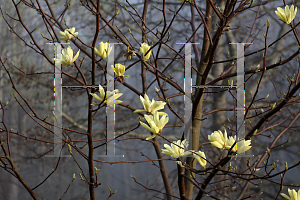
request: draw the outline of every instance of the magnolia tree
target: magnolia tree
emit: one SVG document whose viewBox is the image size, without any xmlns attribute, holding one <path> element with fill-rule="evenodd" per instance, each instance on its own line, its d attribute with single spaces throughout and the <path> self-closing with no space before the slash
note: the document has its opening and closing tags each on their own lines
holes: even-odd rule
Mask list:
<svg viewBox="0 0 300 200">
<path fill-rule="evenodd" d="M 46 0 L 42 1 L 10 0 L 1 7 L 2 21 L 8 28 L 6 40 L 13 40 L 13 44 L 3 41 L 0 60 L 1 64 L 1 85 L 0 106 L 1 116 L 0 135 L 1 199 L 190 199 L 300 199 L 298 167 L 299 161 L 297 138 L 299 131 L 299 81 L 300 65 L 298 58 L 300 42 L 298 32 L 297 4 L 289 1 L 213 0 L 199 1 L 194 0 L 176 1 L 102 1 L 98 0 L 62 1 Z M 16 111 L 19 117 L 13 117 Z"/>
</svg>

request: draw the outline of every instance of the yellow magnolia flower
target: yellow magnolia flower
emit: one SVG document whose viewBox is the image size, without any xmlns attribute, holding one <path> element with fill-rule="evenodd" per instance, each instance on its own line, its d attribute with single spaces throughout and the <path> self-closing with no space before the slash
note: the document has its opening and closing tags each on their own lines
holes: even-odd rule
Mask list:
<svg viewBox="0 0 300 200">
<path fill-rule="evenodd" d="M 224 136 L 220 130 L 216 131 L 215 131 L 210 135 L 208 137 L 209 141 L 210 139 L 211 144 L 221 149 L 225 149 L 229 150 L 231 147 L 236 141 L 236 136 L 232 137 L 232 136 L 227 137 L 227 133 L 225 129 L 224 134 Z M 231 151 L 239 153 L 239 154 L 244 152 L 250 149 L 251 148 L 250 143 L 251 145 L 251 140 L 240 140 L 242 141 L 238 141 L 232 149 Z"/>
<path fill-rule="evenodd" d="M 243 140 L 245 139 L 242 140 L 237 142 L 234 147 L 233 147 L 231 151 L 236 152 L 239 154 L 244 152 L 250 149 L 251 148 L 250 143 L 251 145 L 251 140 Z M 231 135 L 230 137 L 227 141 L 226 143 L 226 147 L 225 148 L 229 150 L 233 144 L 234 144 L 236 140 L 236 136 L 232 137 Z"/>
<path fill-rule="evenodd" d="M 149 140 L 155 137 L 157 133 L 158 134 L 159 134 L 163 131 L 162 130 L 167 123 L 169 119 L 168 116 L 165 115 L 160 118 L 162 119 L 159 119 L 159 115 L 157 111 L 156 113 L 155 111 L 154 116 L 150 115 L 145 115 L 145 118 L 146 120 L 150 126 L 149 126 L 142 122 L 140 122 L 141 125 L 148 130 L 153 133 L 153 135 L 149 137 L 146 138 L 146 140 Z"/>
<path fill-rule="evenodd" d="M 225 147 L 226 149 L 230 149 L 232 145 L 236 142 L 236 136 L 232 137 L 234 136 L 229 136 L 229 138 L 224 139 L 226 140 Z"/>
<path fill-rule="evenodd" d="M 177 141 L 173 141 L 173 144 L 172 142 L 170 147 L 168 144 L 164 144 L 165 149 L 162 149 L 162 152 L 163 154 L 171 156 L 172 158 L 176 158 L 181 157 L 186 155 L 190 155 L 188 154 L 192 153 L 184 150 L 188 147 L 188 142 L 184 139 L 183 141 L 179 140 Z"/>
<path fill-rule="evenodd" d="M 77 53 L 73 59 L 73 51 L 69 45 L 67 49 L 63 49 L 62 51 L 62 55 L 61 64 L 64 66 L 68 66 L 72 64 L 78 57 L 80 52 L 80 49 Z"/>
<path fill-rule="evenodd" d="M 101 42 L 100 45 L 100 49 L 98 50 L 95 46 L 94 48 L 95 52 L 102 58 L 105 59 L 110 53 L 112 49 L 112 47 L 108 48 L 108 44 L 107 42 L 105 43 Z"/>
<path fill-rule="evenodd" d="M 78 36 L 78 32 L 75 32 L 75 27 L 74 27 L 70 29 L 65 29 L 64 32 L 60 31 L 60 35 L 62 35 L 60 38 L 60 39 L 65 40 L 69 40 L 73 38 Z"/>
<path fill-rule="evenodd" d="M 234 150 L 238 152 L 236 153 L 242 153 L 250 149 L 251 148 L 250 143 L 251 145 L 251 140 L 246 140 L 242 139 L 244 140 L 239 141 L 235 147 Z"/>
<path fill-rule="evenodd" d="M 112 64 L 111 66 L 114 71 L 114 73 L 115 73 L 117 77 L 122 77 L 124 74 L 125 70 L 125 66 L 121 64 L 115 64 L 115 68 Z"/>
<path fill-rule="evenodd" d="M 147 95 L 146 93 L 144 96 L 144 99 L 141 95 L 140 98 L 142 105 L 143 103 L 144 109 L 145 110 L 139 110 L 139 109 L 134 111 L 134 113 L 138 113 L 145 112 L 153 114 L 157 111 L 161 109 L 164 109 L 164 106 L 166 103 L 162 101 L 155 101 L 153 98 L 151 103 L 151 101 L 150 101 L 148 96 Z M 160 116 L 167 115 L 166 113 L 162 112 L 158 112 L 158 113 Z"/>
<path fill-rule="evenodd" d="M 211 144 L 219 148 L 224 149 L 226 145 L 226 142 L 228 138 L 227 137 L 227 133 L 225 129 L 224 136 L 223 135 L 221 131 L 219 129 L 218 131 L 214 131 L 211 135 L 208 136 L 208 140 L 212 143 Z"/>
<path fill-rule="evenodd" d="M 151 50 L 152 51 L 151 49 L 149 52 L 147 51 L 152 47 L 145 43 L 142 43 L 140 49 L 140 51 L 142 55 L 143 60 L 146 61 L 150 58 L 151 54 Z M 147 52 L 147 55 L 144 54 L 146 54 Z"/>
<path fill-rule="evenodd" d="M 105 96 L 105 92 L 102 86 L 100 84 L 99 87 L 100 97 L 96 94 L 95 93 L 91 93 L 92 96 L 101 102 L 105 101 L 104 102 L 105 103 L 109 106 L 110 105 L 119 104 L 123 102 L 120 100 L 115 100 L 118 99 L 121 95 L 122 97 L 122 93 L 121 92 L 120 94 L 118 89 L 111 91 L 107 91 Z M 105 100 L 104 99 L 105 97 Z"/>
<path fill-rule="evenodd" d="M 289 8 L 288 4 L 287 6 L 286 4 L 284 11 L 282 8 L 278 7 L 276 12 L 275 10 L 275 12 L 280 19 L 282 21 L 288 24 L 290 24 L 295 17 L 297 12 L 297 6 L 294 10 L 294 5 L 293 5 Z"/>
<path fill-rule="evenodd" d="M 281 193 L 281 194 L 283 197 L 289 200 L 300 200 L 300 188 L 297 193 L 295 189 L 292 190 L 288 189 L 289 196 L 285 195 L 287 194 Z"/>
<path fill-rule="evenodd" d="M 199 150 L 198 152 L 193 152 L 193 156 L 199 163 L 202 167 L 206 168 L 207 160 L 206 162 L 206 157 L 204 153 L 205 152 L 203 152 Z"/>
</svg>

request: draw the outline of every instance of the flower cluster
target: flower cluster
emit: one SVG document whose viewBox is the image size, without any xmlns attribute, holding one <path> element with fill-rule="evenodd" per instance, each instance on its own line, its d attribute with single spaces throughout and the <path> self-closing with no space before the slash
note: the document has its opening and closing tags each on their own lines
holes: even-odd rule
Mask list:
<svg viewBox="0 0 300 200">
<path fill-rule="evenodd" d="M 73 55 L 73 51 L 70 46 L 66 49 L 63 49 L 62 53 L 62 57 L 61 64 L 64 66 L 68 66 L 72 64 L 76 60 L 79 55 L 80 49 L 75 56 L 74 58 Z M 106 42 L 105 43 L 101 42 L 99 50 L 95 47 L 94 48 L 96 54 L 97 54 L 103 59 L 107 58 L 107 56 L 111 53 L 112 49 L 113 48 L 108 46 L 110 45 Z M 65 31 L 60 31 L 61 39 L 68 41 L 73 38 L 78 36 L 78 32 L 75 32 L 75 27 L 68 29 L 63 30 Z M 116 64 L 115 66 L 111 66 L 113 69 L 117 77 L 120 77 L 120 79 L 122 83 L 124 82 L 124 78 L 128 78 L 131 76 L 125 75 L 124 74 L 125 70 L 125 66 L 121 64 Z M 140 49 L 141 55 L 143 60 L 146 61 L 150 59 L 152 49 L 151 51 L 150 48 L 152 47 L 145 43 L 142 43 Z M 131 56 L 135 56 L 136 51 L 131 50 L 130 52 L 129 47 L 128 48 L 128 53 L 129 59 L 131 59 Z M 155 112 L 151 113 L 152 114 Z"/>
<path fill-rule="evenodd" d="M 231 135 L 228 139 L 226 129 L 224 132 L 224 136 L 220 130 L 216 131 L 214 131 L 210 136 L 209 134 L 208 139 L 211 143 L 211 144 L 221 149 L 225 149 L 229 150 L 233 145 L 235 143 L 236 143 L 232 149 L 231 151 L 239 153 L 239 154 L 244 152 L 250 149 L 251 148 L 250 143 L 251 145 L 251 140 L 243 140 L 236 142 L 236 136 L 232 137 Z"/>
<path fill-rule="evenodd" d="M 136 113 L 140 113 L 145 112 L 149 115 L 145 115 L 145 118 L 148 123 L 150 126 L 150 127 L 145 124 L 146 123 L 140 122 L 141 125 L 151 132 L 154 133 L 152 136 L 146 138 L 146 140 L 148 140 L 153 138 L 157 135 L 155 134 L 160 134 L 162 131 L 162 129 L 168 121 L 169 118 L 168 117 L 167 113 L 162 112 L 158 112 L 158 110 L 163 109 L 164 109 L 164 105 L 167 103 L 160 101 L 155 101 L 153 98 L 151 102 L 147 94 L 145 94 L 144 97 L 140 96 L 140 100 L 143 105 L 144 109 L 145 110 L 138 109 L 133 112 Z M 163 116 L 162 117 L 159 121 L 159 116 Z"/>
<path fill-rule="evenodd" d="M 173 158 L 177 158 L 192 154 L 193 154 L 193 156 L 199 163 L 202 167 L 206 168 L 206 157 L 204 153 L 205 152 L 199 151 L 198 152 L 192 151 L 184 151 L 186 150 L 188 146 L 188 142 L 184 139 L 183 141 L 179 140 L 177 141 L 173 141 L 173 143 L 171 143 L 171 146 L 167 144 L 164 144 L 165 149 L 161 149 L 163 154 L 171 156 Z M 178 164 L 182 166 L 181 162 L 179 160 Z"/>
<path fill-rule="evenodd" d="M 140 121 L 141 126 L 142 126 L 153 134 L 145 139 L 147 140 L 153 139 L 162 132 L 162 130 L 168 122 L 169 120 L 168 114 L 164 112 L 159 112 L 159 110 L 163 109 L 166 104 L 165 102 L 161 101 L 150 100 L 147 94 L 144 94 L 144 96 L 140 96 L 140 100 L 144 108 L 135 110 L 134 113 L 146 113 L 144 116 L 147 123 Z M 251 148 L 251 140 L 244 141 L 246 140 L 237 141 L 235 136 L 228 137 L 225 129 L 224 135 L 220 130 L 213 132 L 208 138 L 212 145 L 216 146 L 217 148 L 230 150 L 239 153 L 243 153 Z M 188 144 L 187 140 L 177 140 L 170 144 L 172 145 L 164 144 L 164 149 L 162 149 L 162 153 L 177 159 L 184 156 L 191 155 L 202 167 L 206 168 L 207 161 L 205 153 L 201 151 L 187 150 Z M 104 103 L 108 106 L 122 103 L 122 100 L 117 100 L 122 94 L 117 89 L 112 91 L 105 91 L 101 85 L 99 85 L 99 90 L 100 96 L 92 92 L 91 95 L 102 103 Z M 289 25 L 295 17 L 298 9 L 292 5 L 290 9 L 287 5 L 285 9 L 279 8 L 275 12 L 280 18 L 283 21 Z M 79 57 L 80 49 L 73 58 L 73 51 L 70 46 L 66 49 L 63 49 L 62 54 L 61 64 L 65 66 L 71 65 Z M 111 48 L 107 42 L 101 42 L 99 50 L 95 47 L 94 48 L 95 53 L 99 55 L 103 59 L 107 58 L 113 49 Z M 123 84 L 124 78 L 131 77 L 124 74 L 126 69 L 124 65 L 120 64 L 110 65 L 115 74 L 121 81 Z M 145 43 L 142 43 L 139 49 L 140 50 L 142 61 L 149 61 L 152 51 L 152 47 Z M 75 27 L 59 32 L 62 36 L 61 39 L 68 41 L 75 37 L 78 37 L 78 32 L 75 32 Z M 297 194 L 297 191 L 288 189 L 290 197 L 282 193 L 280 194 L 287 199 L 295 200 L 300 199 L 300 189 Z M 132 47 L 128 47 L 127 53 L 123 55 L 129 59 L 137 53 Z M 182 161 L 177 160 L 176 162 L 183 168 Z M 156 92 L 160 91 L 155 87 Z"/>
</svg>

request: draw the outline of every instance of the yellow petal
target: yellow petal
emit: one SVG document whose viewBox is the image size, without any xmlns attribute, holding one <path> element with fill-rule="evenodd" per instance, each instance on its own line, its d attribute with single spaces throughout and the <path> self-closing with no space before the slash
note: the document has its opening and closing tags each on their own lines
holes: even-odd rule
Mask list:
<svg viewBox="0 0 300 200">
<path fill-rule="evenodd" d="M 289 200 L 291 200 L 291 198 L 286 195 L 287 194 L 281 193 L 280 193 L 283 197 Z"/>
<path fill-rule="evenodd" d="M 156 101 L 151 105 L 151 109 L 153 113 L 154 112 L 161 109 L 164 109 L 164 105 L 167 103 L 160 101 Z"/>
<path fill-rule="evenodd" d="M 105 92 L 102 86 L 100 84 L 99 86 L 99 91 L 102 99 L 104 99 L 105 93 Z M 106 98 L 107 98 L 107 97 L 106 96 Z"/>
<path fill-rule="evenodd" d="M 144 94 L 144 100 L 148 102 L 149 102 L 149 98 L 147 94 Z"/>
<path fill-rule="evenodd" d="M 69 45 L 67 49 L 67 55 L 70 57 L 68 58 L 73 58 L 73 51 Z"/>
<path fill-rule="evenodd" d="M 148 112 L 145 110 L 138 110 L 138 109 L 133 112 L 135 113 Z"/>
<path fill-rule="evenodd" d="M 75 62 L 79 55 L 80 51 L 79 49 L 72 61 L 73 62 Z"/>
<path fill-rule="evenodd" d="M 159 127 L 157 128 L 161 128 L 161 124 L 159 118 L 159 116 L 157 112 L 155 112 L 154 115 L 154 120 L 155 124 Z"/>
<path fill-rule="evenodd" d="M 169 119 L 169 117 L 165 115 L 162 117 L 165 117 L 163 121 L 162 122 L 162 127 L 163 127 L 168 123 Z"/>
<path fill-rule="evenodd" d="M 145 139 L 148 140 L 155 138 L 153 137 L 156 137 L 156 134 L 153 135 L 148 137 Z"/>
<path fill-rule="evenodd" d="M 281 20 L 284 22 L 287 22 L 287 20 L 285 12 L 282 8 L 277 8 L 277 12 L 276 10 L 275 12 L 280 19 Z"/>
<path fill-rule="evenodd" d="M 153 131 L 149 126 L 142 122 L 140 122 L 141 125 L 148 130 L 148 131 L 153 132 Z"/>
<path fill-rule="evenodd" d="M 120 73 L 123 75 L 125 72 L 125 66 L 120 64 L 121 68 L 120 66 Z"/>
<path fill-rule="evenodd" d="M 68 30 L 73 34 L 74 34 L 75 30 L 75 27 L 72 28 Z"/>
<path fill-rule="evenodd" d="M 143 106 L 144 104 L 145 111 L 146 109 L 148 113 L 149 112 L 152 110 L 150 109 L 151 107 L 148 101 L 144 101 Z"/>
<path fill-rule="evenodd" d="M 173 150 L 168 144 L 164 144 L 164 146 L 169 152 L 173 152 Z"/>
<path fill-rule="evenodd" d="M 199 163 L 202 167 L 206 168 L 207 160 L 206 162 L 206 157 L 204 153 L 205 152 L 197 151 L 199 152 L 194 152 L 193 156 Z"/>
<path fill-rule="evenodd" d="M 297 200 L 297 193 L 295 189 L 292 190 L 293 198 L 296 200 Z M 292 197 L 292 196 L 291 195 L 291 197 Z"/>
<path fill-rule="evenodd" d="M 100 98 L 97 94 L 91 93 L 90 93 L 93 97 L 101 102 L 104 100 Z"/>
<path fill-rule="evenodd" d="M 122 93 L 116 93 L 118 94 L 114 94 L 114 98 L 117 99 L 124 94 Z"/>
<path fill-rule="evenodd" d="M 168 114 L 164 112 L 158 112 L 159 116 L 164 116 L 164 115 L 168 116 Z"/>
<path fill-rule="evenodd" d="M 99 55 L 100 57 L 100 53 L 96 47 L 94 47 L 95 53 Z"/>
<path fill-rule="evenodd" d="M 115 100 L 114 104 L 119 104 L 123 102 L 120 100 Z"/>
<path fill-rule="evenodd" d="M 211 142 L 211 144 L 219 148 L 223 148 L 223 145 L 216 141 L 212 141 L 214 142 Z"/>
<path fill-rule="evenodd" d="M 145 99 L 140 95 L 140 100 L 143 105 L 145 100 Z"/>
<path fill-rule="evenodd" d="M 149 115 L 146 115 L 144 116 L 146 120 L 148 123 L 149 125 L 152 120 L 153 122 L 153 117 Z"/>
<path fill-rule="evenodd" d="M 65 61 L 67 60 L 62 59 L 61 61 L 61 65 L 66 66 L 70 65 L 69 62 Z"/>
</svg>

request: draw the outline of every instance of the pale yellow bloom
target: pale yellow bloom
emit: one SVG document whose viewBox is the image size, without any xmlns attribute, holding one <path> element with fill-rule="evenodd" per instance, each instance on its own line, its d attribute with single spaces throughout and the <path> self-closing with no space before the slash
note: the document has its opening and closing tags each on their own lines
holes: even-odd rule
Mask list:
<svg viewBox="0 0 300 200">
<path fill-rule="evenodd" d="M 78 36 L 78 32 L 75 32 L 75 27 L 74 27 L 70 29 L 65 29 L 64 32 L 60 31 L 60 35 L 62 35 L 60 38 L 60 39 L 65 40 L 69 40 L 73 38 Z"/>
<path fill-rule="evenodd" d="M 251 140 L 246 140 L 242 139 L 244 140 L 239 141 L 233 149 L 234 150 L 239 154 L 244 152 L 250 149 L 251 148 L 250 143 L 251 145 Z"/>
<path fill-rule="evenodd" d="M 226 142 L 228 138 L 227 137 L 227 133 L 225 129 L 224 133 L 224 137 L 221 131 L 219 129 L 218 131 L 214 131 L 211 135 L 208 136 L 208 140 L 212 143 L 211 144 L 219 148 L 224 149 L 226 145 Z"/>
<path fill-rule="evenodd" d="M 123 102 L 120 100 L 115 100 L 118 99 L 121 95 L 122 97 L 122 93 L 121 92 L 120 94 L 118 89 L 111 91 L 107 91 L 105 96 L 105 94 L 105 92 L 102 86 L 100 84 L 99 87 L 100 97 L 96 94 L 95 93 L 91 93 L 92 96 L 101 102 L 102 102 L 107 103 L 105 104 L 110 105 L 119 104 Z M 104 98 L 104 96 L 105 97 L 105 101 Z"/>
<path fill-rule="evenodd" d="M 69 45 L 67 49 L 63 49 L 62 51 L 62 55 L 61 64 L 64 66 L 68 66 L 72 64 L 78 57 L 80 52 L 80 49 L 77 53 L 73 59 L 73 51 Z"/>
<path fill-rule="evenodd" d="M 151 103 L 151 101 L 150 101 L 148 96 L 147 95 L 146 93 L 144 96 L 144 99 L 141 95 L 140 98 L 142 105 L 143 103 L 144 109 L 145 110 L 139 110 L 139 109 L 134 111 L 134 113 L 138 113 L 145 112 L 153 114 L 157 111 L 161 109 L 164 109 L 164 106 L 166 103 L 162 101 L 155 101 L 153 98 Z M 158 113 L 160 116 L 167 115 L 166 113 L 162 112 L 158 112 Z"/>
<path fill-rule="evenodd" d="M 276 12 L 275 10 L 275 12 L 280 19 L 282 21 L 288 24 L 290 24 L 295 17 L 297 12 L 297 6 L 294 10 L 294 5 L 293 5 L 289 8 L 288 4 L 287 6 L 286 4 L 285 9 L 283 9 L 279 7 L 278 7 Z"/>
<path fill-rule="evenodd" d="M 100 45 L 100 49 L 98 50 L 95 46 L 94 48 L 95 52 L 102 58 L 105 59 L 110 53 L 112 49 L 112 47 L 108 48 L 108 44 L 107 42 L 105 43 L 101 42 Z"/>
<path fill-rule="evenodd" d="M 236 136 L 232 137 L 234 136 L 228 136 L 230 137 L 226 139 L 225 147 L 226 149 L 230 149 L 232 145 L 236 142 Z"/>
<path fill-rule="evenodd" d="M 149 140 L 155 137 L 157 133 L 158 134 L 159 134 L 163 131 L 162 130 L 167 123 L 169 119 L 168 116 L 165 115 L 160 118 L 162 119 L 159 119 L 159 115 L 158 112 L 155 112 L 153 116 L 151 115 L 145 115 L 145 118 L 148 123 L 151 126 L 149 126 L 142 122 L 140 122 L 141 125 L 148 130 L 153 133 L 153 135 L 149 137 L 146 138 L 146 140 Z"/>
<path fill-rule="evenodd" d="M 151 54 L 151 50 L 152 51 L 151 49 L 149 52 L 147 51 L 152 47 L 145 43 L 142 43 L 140 49 L 140 51 L 142 55 L 143 60 L 146 61 L 150 58 Z M 147 52 L 147 55 L 144 54 L 146 54 Z"/>
<path fill-rule="evenodd" d="M 211 144 L 221 149 L 225 149 L 229 150 L 231 147 L 236 141 L 236 136 L 229 136 L 229 138 L 227 137 L 227 133 L 225 129 L 224 134 L 224 136 L 220 130 L 219 131 L 215 131 L 210 135 L 208 137 L 209 141 L 210 139 Z M 240 140 L 242 141 L 238 141 L 232 149 L 231 151 L 236 152 L 239 154 L 244 152 L 250 149 L 251 148 L 250 143 L 251 145 L 251 140 Z"/>
<path fill-rule="evenodd" d="M 251 145 L 251 140 L 243 140 L 245 139 L 242 140 L 237 142 L 234 147 L 233 147 L 231 151 L 236 152 L 239 154 L 244 152 L 250 149 L 251 148 L 250 143 Z M 227 141 L 226 143 L 226 147 L 225 148 L 229 150 L 233 144 L 234 144 L 236 140 L 236 136 L 232 137 L 231 135 L 230 137 Z"/>
<path fill-rule="evenodd" d="M 300 188 L 297 193 L 295 189 L 291 190 L 288 188 L 288 190 L 289 196 L 285 195 L 287 194 L 281 193 L 281 194 L 283 197 L 289 200 L 300 200 Z"/>
<path fill-rule="evenodd" d="M 115 73 L 117 77 L 122 77 L 124 74 L 125 70 L 125 66 L 121 64 L 115 64 L 115 68 L 112 64 L 111 66 L 114 71 L 114 73 Z"/>
<path fill-rule="evenodd" d="M 168 144 L 164 144 L 165 149 L 162 149 L 162 152 L 163 154 L 171 156 L 172 158 L 176 158 L 181 157 L 186 155 L 190 155 L 188 154 L 192 153 L 184 150 L 187 149 L 188 143 L 185 139 L 183 141 L 179 140 L 177 141 L 173 141 L 173 144 L 172 142 L 170 147 Z"/>
<path fill-rule="evenodd" d="M 193 152 L 193 156 L 199 163 L 202 167 L 206 168 L 207 160 L 206 162 L 206 157 L 204 153 L 205 152 L 203 152 L 199 150 L 198 152 Z"/>
</svg>

